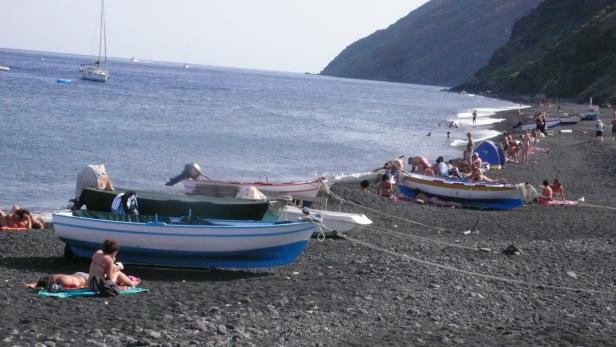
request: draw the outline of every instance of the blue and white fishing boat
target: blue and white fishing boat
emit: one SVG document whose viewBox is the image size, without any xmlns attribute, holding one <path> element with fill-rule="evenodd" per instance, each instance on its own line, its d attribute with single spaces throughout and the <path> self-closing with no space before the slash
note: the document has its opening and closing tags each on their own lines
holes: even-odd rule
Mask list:
<svg viewBox="0 0 616 347">
<path fill-rule="evenodd" d="M 65 254 L 81 257 L 89 257 L 100 247 L 105 239 L 115 239 L 121 248 L 118 258 L 125 263 L 178 267 L 201 268 L 250 268 L 280 266 L 290 263 L 298 257 L 306 246 L 317 226 L 308 222 L 248 222 L 218 221 L 214 223 L 207 220 L 194 218 L 191 223 L 186 222 L 187 218 L 160 218 L 148 216 L 138 216 L 118 215 L 83 210 L 70 213 L 57 213 L 52 216 L 56 236 L 66 244 Z"/>
<path fill-rule="evenodd" d="M 515 185 L 503 184 L 490 184 L 478 182 L 466 182 L 450 180 L 442 178 L 420 175 L 412 173 L 401 174 L 398 182 L 400 193 L 409 198 L 414 198 L 419 192 L 431 197 L 436 197 L 445 201 L 457 202 L 465 207 L 483 209 L 492 209 L 505 210 L 523 206 L 522 192 Z"/>
</svg>

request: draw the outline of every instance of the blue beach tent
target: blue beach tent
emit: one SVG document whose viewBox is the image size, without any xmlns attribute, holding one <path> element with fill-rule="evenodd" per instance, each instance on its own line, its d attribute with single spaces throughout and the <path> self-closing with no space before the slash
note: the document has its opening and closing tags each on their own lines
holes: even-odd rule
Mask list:
<svg viewBox="0 0 616 347">
<path fill-rule="evenodd" d="M 505 165 L 506 158 L 504 153 L 502 149 L 498 145 L 492 141 L 486 140 L 477 146 L 475 150 L 483 162 L 487 162 L 491 165 Z"/>
</svg>

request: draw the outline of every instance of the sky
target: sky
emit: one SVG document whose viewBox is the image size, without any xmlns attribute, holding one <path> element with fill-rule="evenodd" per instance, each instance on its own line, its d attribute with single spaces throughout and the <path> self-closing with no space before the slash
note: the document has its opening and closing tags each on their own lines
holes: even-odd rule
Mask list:
<svg viewBox="0 0 616 347">
<path fill-rule="evenodd" d="M 197 64 L 281 71 L 318 73 L 344 48 L 355 41 L 392 24 L 428 0 L 172 0 L 105 0 L 108 56 Z M 98 32 L 101 0 L 0 0 L 0 47 L 5 48 L 96 55 L 98 51 Z"/>
</svg>

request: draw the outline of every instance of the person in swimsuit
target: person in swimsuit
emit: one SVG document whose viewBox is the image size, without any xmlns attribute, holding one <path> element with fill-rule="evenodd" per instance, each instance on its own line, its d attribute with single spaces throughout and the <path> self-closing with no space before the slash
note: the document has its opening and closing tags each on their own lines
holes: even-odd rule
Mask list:
<svg viewBox="0 0 616 347">
<path fill-rule="evenodd" d="M 68 274 L 51 274 L 43 277 L 39 279 L 36 283 L 26 285 L 30 288 L 36 289 L 40 288 L 49 289 L 53 288 L 53 285 L 56 284 L 62 288 L 67 289 L 83 288 L 87 287 L 89 275 L 83 272 L 77 272 L 70 275 Z"/>
<path fill-rule="evenodd" d="M 551 202 L 553 199 L 553 192 L 549 184 L 548 180 L 544 180 L 543 182 L 542 195 L 538 197 L 538 203 L 541 204 L 548 204 L 550 200 Z"/>
<path fill-rule="evenodd" d="M 432 166 L 426 158 L 422 156 L 416 156 L 414 157 L 409 157 L 408 162 L 409 165 L 411 165 L 411 172 L 416 172 L 420 174 L 431 176 L 434 176 L 434 171 L 432 170 Z"/>
<path fill-rule="evenodd" d="M 5 229 L 42 229 L 44 225 L 44 221 L 41 217 L 33 216 L 28 209 L 24 209 L 17 205 L 13 205 L 11 210 L 7 215 L 4 211 L 0 210 L 0 228 Z"/>
<path fill-rule="evenodd" d="M 603 135 L 604 125 L 600 119 L 598 119 L 596 125 L 595 124 L 596 136 L 597 138 L 600 143 L 603 143 Z"/>
<path fill-rule="evenodd" d="M 114 262 L 119 251 L 119 247 L 116 241 L 112 240 L 105 240 L 103 244 L 102 250 L 98 250 L 93 254 L 89 270 L 89 274 L 88 287 L 96 291 L 100 280 L 111 280 L 120 286 L 135 287 L 138 283 L 131 282 L 131 279 L 122 272 L 123 266 L 119 263 Z"/>
<path fill-rule="evenodd" d="M 566 200 L 564 186 L 560 183 L 558 179 L 554 179 L 552 184 L 550 186 L 551 189 L 553 194 L 553 197 L 557 197 L 555 196 L 560 195 L 562 199 L 562 200 Z"/>
<path fill-rule="evenodd" d="M 522 161 L 527 167 L 529 162 L 529 157 L 531 150 L 531 138 L 528 132 L 529 131 L 525 131 L 521 139 L 521 145 Z"/>
<path fill-rule="evenodd" d="M 391 198 L 393 195 L 393 188 L 390 177 L 387 173 L 382 176 L 382 179 L 379 187 L 378 194 L 384 197 Z"/>
<path fill-rule="evenodd" d="M 473 110 L 472 115 L 472 122 L 474 128 L 477 124 L 477 111 L 475 110 Z"/>
<path fill-rule="evenodd" d="M 499 180 L 492 179 L 488 177 L 483 174 L 483 170 L 478 166 L 474 165 L 471 165 L 471 173 L 466 176 L 470 182 L 482 182 L 496 184 L 505 184 L 507 180 L 503 179 L 497 179 Z"/>
</svg>

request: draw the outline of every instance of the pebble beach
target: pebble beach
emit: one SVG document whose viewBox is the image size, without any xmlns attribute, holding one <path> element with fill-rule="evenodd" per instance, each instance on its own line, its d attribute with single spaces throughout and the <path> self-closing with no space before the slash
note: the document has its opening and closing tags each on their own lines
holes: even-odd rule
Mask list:
<svg viewBox="0 0 616 347">
<path fill-rule="evenodd" d="M 23 285 L 46 274 L 87 271 L 88 262 L 62 258 L 64 245 L 53 235 L 53 224 L 42 231 L 0 233 L 0 346 L 229 346 L 259 346 L 412 345 L 535 346 L 539 345 L 584 346 L 613 345 L 616 334 L 616 232 L 614 225 L 616 210 L 604 207 L 615 206 L 616 178 L 616 146 L 608 136 L 601 146 L 594 140 L 594 121 L 564 127 L 573 133 L 560 134 L 557 127 L 539 146 L 551 151 L 532 155 L 530 165 L 510 164 L 500 170 L 490 170 L 488 176 L 517 183 L 528 181 L 537 188 L 542 180 L 558 178 L 566 187 L 568 200 L 585 199 L 583 206 L 547 206 L 529 205 L 509 211 L 487 211 L 447 208 L 379 198 L 373 179 L 368 192 L 360 191 L 358 181 L 347 181 L 334 184 L 331 191 L 349 201 L 339 207 L 341 211 L 366 214 L 374 223 L 368 228 L 349 235 L 352 239 L 329 238 L 321 242 L 313 238 L 304 253 L 290 266 L 247 271 L 185 270 L 139 267 L 126 264 L 126 273 L 142 278 L 141 286 L 151 292 L 110 298 L 41 298 Z M 498 117 L 507 119 L 496 126 L 499 131 L 509 131 L 517 121 L 517 111 L 499 112 Z M 586 105 L 562 105 L 560 113 L 584 112 Z M 518 255 L 502 253 L 512 244 L 519 250 Z M 555 109 L 529 108 L 522 112 L 546 111 L 555 114 Z M 383 250 L 372 249 L 353 240 L 377 246 Z M 605 114 L 601 117 L 607 125 L 612 116 Z M 515 282 L 473 275 L 484 274 Z"/>
</svg>

